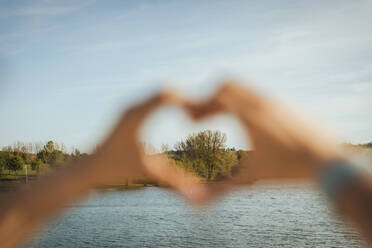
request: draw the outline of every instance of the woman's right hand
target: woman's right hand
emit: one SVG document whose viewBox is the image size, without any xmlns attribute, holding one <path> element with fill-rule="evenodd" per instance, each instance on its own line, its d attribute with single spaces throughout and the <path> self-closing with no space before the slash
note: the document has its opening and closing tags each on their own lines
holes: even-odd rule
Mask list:
<svg viewBox="0 0 372 248">
<path fill-rule="evenodd" d="M 217 92 L 216 94 L 206 101 L 189 103 L 187 109 L 196 121 L 221 112 L 228 112 L 238 117 L 249 135 L 252 151 L 247 157 L 239 174 L 238 174 L 226 182 L 214 186 L 214 190 L 218 192 L 233 185 L 249 183 L 258 180 L 310 179 L 315 177 L 327 161 L 338 158 L 341 156 L 334 141 L 325 134 L 323 130 L 317 128 L 305 121 L 285 107 L 279 102 L 260 95 L 252 90 L 244 88 L 234 83 L 225 83 Z"/>
</svg>

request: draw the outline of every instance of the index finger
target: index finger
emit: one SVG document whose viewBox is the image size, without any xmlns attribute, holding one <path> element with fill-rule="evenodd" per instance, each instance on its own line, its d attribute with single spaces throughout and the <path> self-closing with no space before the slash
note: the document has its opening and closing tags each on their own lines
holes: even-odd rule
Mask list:
<svg viewBox="0 0 372 248">
<path fill-rule="evenodd" d="M 194 119 L 198 120 L 209 117 L 217 113 L 222 112 L 230 112 L 239 116 L 240 117 L 255 111 L 261 106 L 263 106 L 266 99 L 261 96 L 255 91 L 251 89 L 246 88 L 236 83 L 228 81 L 223 84 L 211 98 L 205 101 L 195 102 L 190 102 L 186 104 L 187 109 Z"/>
<path fill-rule="evenodd" d="M 127 110 L 123 117 L 119 122 L 118 127 L 124 127 L 132 129 L 132 134 L 136 133 L 142 124 L 152 112 L 158 108 L 163 105 L 168 104 L 184 105 L 187 100 L 183 97 L 175 92 L 164 91 L 155 95 L 149 99 L 145 101 L 134 106 Z"/>
<path fill-rule="evenodd" d="M 146 119 L 146 117 L 156 109 L 161 106 L 166 104 L 170 104 L 183 105 L 188 101 L 185 98 L 177 93 L 168 91 L 163 91 L 155 95 L 146 101 L 139 104 L 133 107 L 132 109 L 135 113 L 136 121 L 140 122 Z"/>
</svg>

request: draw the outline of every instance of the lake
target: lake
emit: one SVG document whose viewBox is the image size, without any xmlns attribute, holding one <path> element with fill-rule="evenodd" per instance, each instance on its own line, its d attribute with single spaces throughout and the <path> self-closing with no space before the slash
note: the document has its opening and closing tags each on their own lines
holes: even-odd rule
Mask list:
<svg viewBox="0 0 372 248">
<path fill-rule="evenodd" d="M 258 186 L 230 193 L 216 204 L 204 210 L 192 208 L 184 200 L 168 189 L 153 187 L 147 187 L 140 190 L 114 191 L 102 194 L 95 193 L 85 200 L 67 207 L 65 214 L 54 221 L 38 236 L 34 238 L 33 244 L 28 246 L 34 248 L 71 247 L 181 247 L 363 247 L 357 235 L 351 228 L 346 226 L 332 214 L 327 202 L 317 190 L 309 186 L 292 185 L 284 186 L 271 185 L 273 186 Z"/>
</svg>

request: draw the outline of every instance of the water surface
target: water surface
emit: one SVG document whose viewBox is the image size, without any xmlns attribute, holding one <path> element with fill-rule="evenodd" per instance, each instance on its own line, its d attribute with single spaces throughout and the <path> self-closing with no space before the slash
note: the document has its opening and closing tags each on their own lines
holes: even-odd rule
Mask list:
<svg viewBox="0 0 372 248">
<path fill-rule="evenodd" d="M 42 236 L 35 238 L 32 248 L 67 247 L 204 247 L 362 247 L 360 240 L 354 231 L 332 215 L 331 210 L 321 194 L 311 187 L 292 185 L 283 187 L 275 186 L 260 186 L 231 193 L 224 198 L 217 204 L 203 211 L 191 208 L 184 200 L 167 189 L 151 187 L 133 191 L 115 191 L 103 194 L 94 194 L 86 200 L 68 207 L 66 213 L 47 227 Z"/>
</svg>

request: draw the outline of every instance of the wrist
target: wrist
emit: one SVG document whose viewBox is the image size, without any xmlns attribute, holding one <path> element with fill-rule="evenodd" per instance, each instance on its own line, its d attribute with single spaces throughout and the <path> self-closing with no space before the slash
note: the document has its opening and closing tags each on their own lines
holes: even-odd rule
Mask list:
<svg viewBox="0 0 372 248">
<path fill-rule="evenodd" d="M 116 156 L 112 154 L 106 152 L 100 151 L 95 153 L 91 155 L 90 161 L 91 165 L 91 173 L 90 171 L 91 183 L 95 186 L 105 185 L 115 183 L 120 183 L 126 180 L 131 177 L 131 171 L 127 168 L 125 163 Z"/>
<path fill-rule="evenodd" d="M 335 160 L 327 162 L 322 168 L 318 175 L 318 181 L 320 186 L 329 198 L 334 199 L 338 198 L 344 190 L 350 187 L 355 183 L 363 179 L 363 174 L 361 170 L 351 164 L 348 160 L 344 159 L 335 159 Z"/>
<path fill-rule="evenodd" d="M 94 153 L 79 161 L 77 162 L 80 164 L 79 169 L 81 173 L 85 175 L 84 179 L 91 189 L 98 185 L 103 184 L 106 180 L 106 176 L 103 157 L 99 154 L 98 153 Z"/>
<path fill-rule="evenodd" d="M 319 148 L 321 149 L 317 149 L 312 152 L 311 159 L 309 159 L 311 165 L 310 165 L 313 169 L 313 173 L 315 178 L 318 178 L 319 175 L 329 167 L 335 165 L 335 161 L 347 161 L 347 159 L 344 155 L 340 153 L 338 149 L 334 149 L 323 147 Z"/>
</svg>

